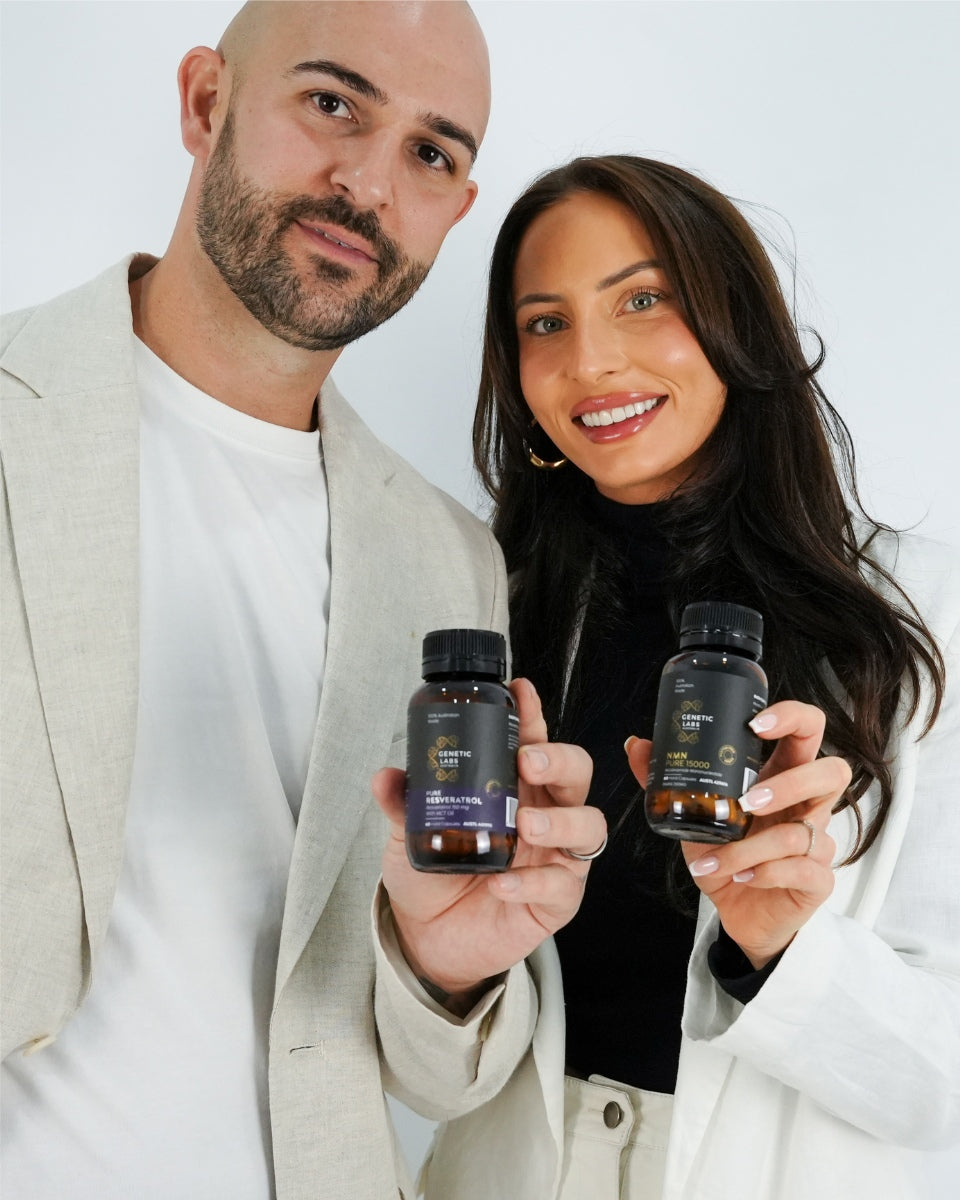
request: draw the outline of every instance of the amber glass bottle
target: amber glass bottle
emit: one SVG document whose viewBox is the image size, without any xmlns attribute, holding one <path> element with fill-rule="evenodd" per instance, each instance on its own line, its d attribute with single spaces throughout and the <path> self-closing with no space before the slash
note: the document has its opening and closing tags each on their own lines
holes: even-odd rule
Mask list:
<svg viewBox="0 0 960 1200">
<path fill-rule="evenodd" d="M 505 684 L 506 646 L 504 636 L 488 630 L 447 629 L 429 632 L 423 640 L 423 686 L 416 691 L 409 702 L 406 803 L 406 847 L 410 862 L 417 870 L 450 873 L 487 873 L 507 870 L 516 850 L 518 718 L 514 698 Z"/>
<path fill-rule="evenodd" d="M 757 611 L 733 603 L 704 602 L 687 605 L 681 618 L 680 651 L 666 663 L 660 682 L 645 807 L 648 822 L 655 831 L 665 836 L 691 841 L 718 843 L 741 839 L 749 829 L 750 817 L 738 804 L 739 797 L 753 784 L 760 768 L 760 742 L 746 723 L 767 704 L 767 679 L 761 665 L 763 619 Z"/>
</svg>

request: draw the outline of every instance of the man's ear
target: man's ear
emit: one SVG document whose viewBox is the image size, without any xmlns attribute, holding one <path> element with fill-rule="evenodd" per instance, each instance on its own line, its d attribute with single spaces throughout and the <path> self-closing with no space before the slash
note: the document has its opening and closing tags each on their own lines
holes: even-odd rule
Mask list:
<svg viewBox="0 0 960 1200">
<path fill-rule="evenodd" d="M 463 203 L 455 218 L 453 223 L 456 224 L 465 217 L 475 202 L 478 192 L 478 186 L 476 182 L 472 180 L 468 180 L 465 186 L 465 195 Z"/>
<path fill-rule="evenodd" d="M 184 146 L 194 158 L 205 159 L 212 147 L 213 137 L 212 115 L 219 104 L 226 100 L 226 64 L 219 54 L 210 48 L 200 46 L 191 50 L 184 56 L 178 71 L 178 83 L 181 106 L 181 135 Z"/>
</svg>

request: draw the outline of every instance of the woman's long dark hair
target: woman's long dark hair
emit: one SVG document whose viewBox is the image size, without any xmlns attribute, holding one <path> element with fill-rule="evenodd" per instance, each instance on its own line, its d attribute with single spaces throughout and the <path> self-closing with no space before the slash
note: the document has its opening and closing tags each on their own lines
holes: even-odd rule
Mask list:
<svg viewBox="0 0 960 1200">
<path fill-rule="evenodd" d="M 854 451 L 849 431 L 816 382 L 824 351 L 809 364 L 774 270 L 756 234 L 732 202 L 701 179 L 672 165 L 633 156 L 583 157 L 538 178 L 510 208 L 495 245 L 491 265 L 480 391 L 474 426 L 475 464 L 494 503 L 493 526 L 515 582 L 511 621 L 515 673 L 529 676 L 539 689 L 553 736 L 562 735 L 561 711 L 577 704 L 578 672 L 567 681 L 568 660 L 584 605 L 594 598 L 616 604 L 616 547 L 600 538 L 586 514 L 593 482 L 572 464 L 556 471 L 534 470 L 527 457 L 531 415 L 521 391 L 513 297 L 514 265 L 524 232 L 541 212 L 575 193 L 597 193 L 617 200 L 646 227 L 684 319 L 728 392 L 724 411 L 705 448 L 703 472 L 676 492 L 670 503 L 671 609 L 675 619 L 687 601 L 718 596 L 750 605 L 765 615 L 765 662 L 771 681 L 771 699 L 795 698 L 817 705 L 827 713 L 826 741 L 852 765 L 853 780 L 837 809 L 853 805 L 859 831 L 851 862 L 868 850 L 882 828 L 893 794 L 886 749 L 902 700 L 909 720 L 919 708 L 923 675 L 934 685 L 924 733 L 936 717 L 943 694 L 943 659 L 930 632 L 895 580 L 870 555 L 870 538 L 884 527 L 866 516 L 857 493 Z M 879 785 L 879 807 L 864 828 L 857 802 L 875 779 Z M 560 458 L 550 446 L 536 446 L 541 458 Z"/>
</svg>

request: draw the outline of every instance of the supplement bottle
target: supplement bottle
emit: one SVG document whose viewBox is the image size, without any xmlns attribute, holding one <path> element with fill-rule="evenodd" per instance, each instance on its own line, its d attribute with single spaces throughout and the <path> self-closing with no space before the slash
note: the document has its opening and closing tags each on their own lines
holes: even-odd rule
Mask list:
<svg viewBox="0 0 960 1200">
<path fill-rule="evenodd" d="M 738 800 L 756 779 L 761 765 L 760 742 L 746 723 L 767 704 L 767 679 L 761 665 L 763 619 L 758 612 L 737 604 L 708 601 L 687 605 L 681 618 L 680 651 L 664 666 L 659 689 L 645 807 L 648 823 L 659 834 L 684 840 L 715 843 L 739 840 L 747 831 L 751 817 L 741 809 Z"/>
<path fill-rule="evenodd" d="M 447 629 L 430 632 L 424 637 L 422 671 L 425 684 L 413 694 L 409 704 L 406 797 L 406 847 L 410 862 L 417 870 L 450 873 L 487 873 L 507 870 L 516 850 L 518 718 L 514 698 L 503 682 L 506 670 L 506 643 L 502 635 L 487 630 Z"/>
</svg>

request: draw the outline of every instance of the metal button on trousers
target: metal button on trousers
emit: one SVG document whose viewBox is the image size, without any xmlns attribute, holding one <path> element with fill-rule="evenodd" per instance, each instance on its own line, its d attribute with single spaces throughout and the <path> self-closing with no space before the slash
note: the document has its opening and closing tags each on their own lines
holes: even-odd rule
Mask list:
<svg viewBox="0 0 960 1200">
<path fill-rule="evenodd" d="M 673 1104 L 672 1095 L 643 1091 L 595 1075 L 586 1080 L 567 1076 L 565 1082 L 564 1155 L 559 1200 L 653 1200 L 662 1194 L 664 1164 Z"/>
</svg>

